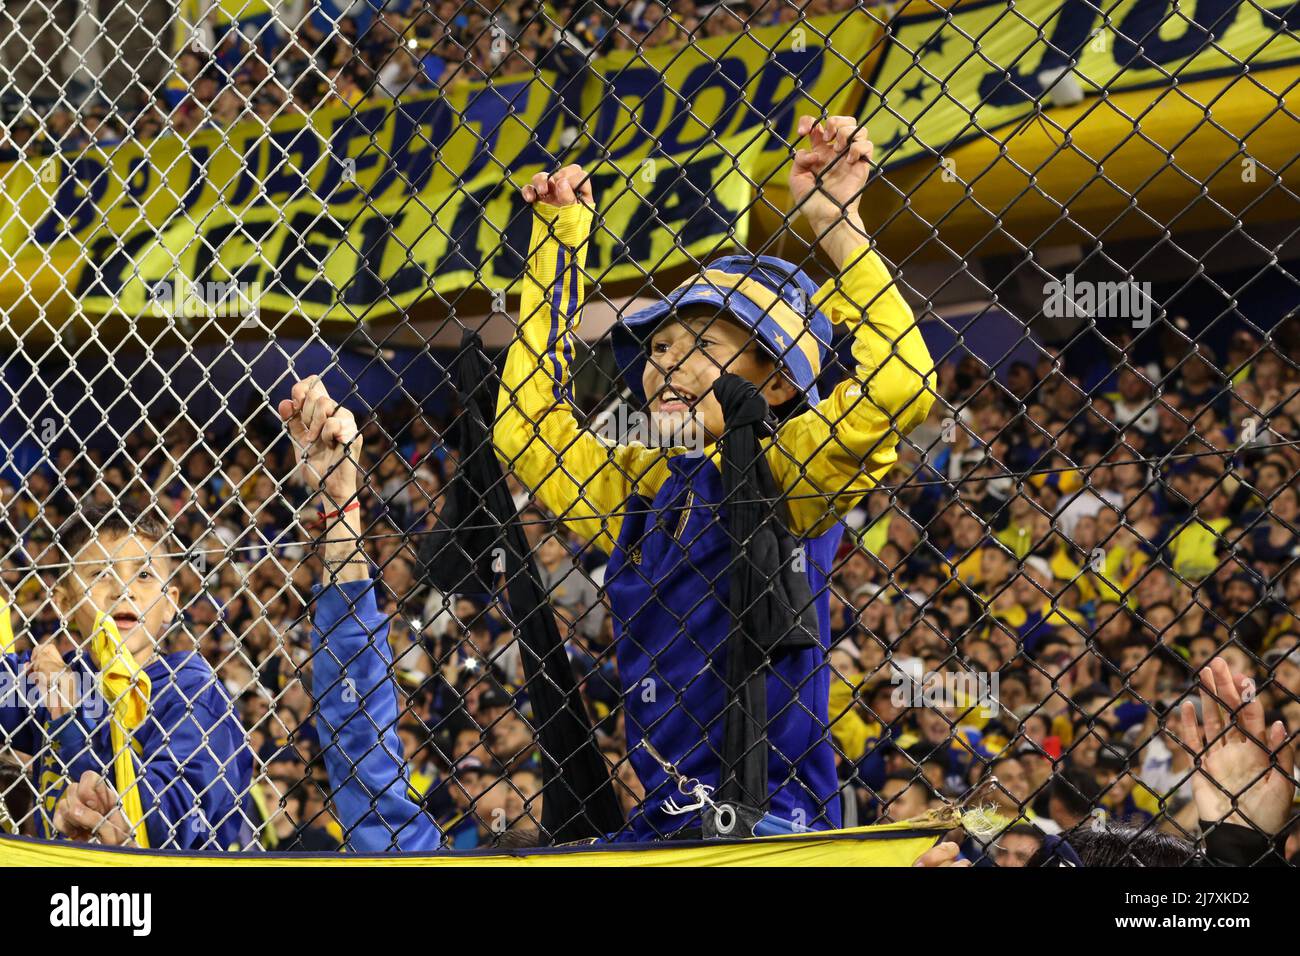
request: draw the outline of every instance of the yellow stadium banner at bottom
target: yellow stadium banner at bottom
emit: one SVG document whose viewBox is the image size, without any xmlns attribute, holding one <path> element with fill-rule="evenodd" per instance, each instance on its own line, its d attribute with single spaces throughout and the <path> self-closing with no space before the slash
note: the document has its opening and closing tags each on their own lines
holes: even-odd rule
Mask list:
<svg viewBox="0 0 1300 956">
<path fill-rule="evenodd" d="M 941 838 L 948 827 L 900 823 L 886 825 L 729 841 L 692 841 L 629 845 L 587 845 L 529 849 L 446 852 L 422 854 L 385 854 L 237 853 L 134 850 L 39 840 L 25 837 L 0 836 L 0 867 L 407 867 L 424 868 L 451 867 L 907 867 Z"/>
</svg>

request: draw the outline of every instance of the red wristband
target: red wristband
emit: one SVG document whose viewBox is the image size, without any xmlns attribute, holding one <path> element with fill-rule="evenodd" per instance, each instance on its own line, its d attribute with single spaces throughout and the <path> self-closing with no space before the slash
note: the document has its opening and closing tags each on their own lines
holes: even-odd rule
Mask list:
<svg viewBox="0 0 1300 956">
<path fill-rule="evenodd" d="M 360 500 L 356 500 L 337 511 L 326 513 L 322 509 L 318 508 L 318 519 L 319 523 L 323 523 L 334 518 L 338 518 L 347 513 L 360 509 Z"/>
</svg>

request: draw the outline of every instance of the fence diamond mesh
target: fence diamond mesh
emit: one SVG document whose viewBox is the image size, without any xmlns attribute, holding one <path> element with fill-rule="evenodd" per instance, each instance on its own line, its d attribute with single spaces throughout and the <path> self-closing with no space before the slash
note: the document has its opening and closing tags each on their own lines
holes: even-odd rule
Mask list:
<svg viewBox="0 0 1300 956">
<path fill-rule="evenodd" d="M 19 0 L 0 9 L 0 448 L 0 828 L 15 835 L 143 848 L 230 851 L 413 851 L 750 837 L 896 823 L 959 831 L 963 857 L 996 865 L 1282 863 L 1300 854 L 1292 747 L 1300 722 L 1297 259 L 1295 8 L 1238 2 L 718 2 Z"/>
</svg>

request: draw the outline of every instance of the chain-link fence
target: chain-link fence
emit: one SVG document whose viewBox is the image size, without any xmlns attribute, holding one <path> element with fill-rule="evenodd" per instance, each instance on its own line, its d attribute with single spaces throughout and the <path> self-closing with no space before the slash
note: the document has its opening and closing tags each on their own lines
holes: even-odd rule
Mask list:
<svg viewBox="0 0 1300 956">
<path fill-rule="evenodd" d="M 0 326 L 3 333 L 0 822 L 8 833 L 161 849 L 400 851 L 758 836 L 913 820 L 964 827 L 963 856 L 992 863 L 1280 863 L 1300 853 L 1291 749 L 1300 719 L 1296 273 L 1296 9 L 1251 2 L 858 2 L 338 2 L 18 0 L 0 12 Z"/>
</svg>

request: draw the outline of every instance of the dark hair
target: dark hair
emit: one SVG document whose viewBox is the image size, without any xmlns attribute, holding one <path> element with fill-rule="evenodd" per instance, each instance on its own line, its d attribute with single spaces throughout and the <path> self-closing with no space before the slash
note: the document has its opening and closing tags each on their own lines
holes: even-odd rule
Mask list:
<svg viewBox="0 0 1300 956">
<path fill-rule="evenodd" d="M 1018 755 L 1013 752 L 1003 750 L 982 764 L 980 775 L 978 779 L 982 781 L 995 773 L 995 768 L 1001 764 L 1010 761 L 1018 761 Z"/>
<path fill-rule="evenodd" d="M 1050 788 L 1050 799 L 1059 801 L 1072 816 L 1084 817 L 1088 815 L 1101 796 L 1101 788 L 1094 775 L 1080 768 L 1074 767 L 1052 777 Z"/>
<path fill-rule="evenodd" d="M 1035 852 L 1041 852 L 1041 848 L 1046 838 L 1046 833 L 1037 826 L 1031 823 L 1023 822 L 1013 824 L 999 834 L 998 839 L 1010 835 L 1028 836 L 1037 840 L 1040 846 L 1040 850 Z"/>
<path fill-rule="evenodd" d="M 544 842 L 539 829 L 534 826 L 525 826 L 523 827 L 513 827 L 500 834 L 495 841 L 495 846 L 502 849 L 522 849 L 539 847 L 549 845 L 549 842 Z"/>
<path fill-rule="evenodd" d="M 1000 674 L 1000 683 L 1004 683 L 1007 681 L 1012 681 L 1021 684 L 1027 691 L 1029 688 L 1029 678 L 1021 669 L 1013 669 Z"/>
<path fill-rule="evenodd" d="M 69 564 L 75 560 L 76 554 L 92 540 L 116 539 L 128 536 L 141 537 L 156 545 L 161 545 L 164 552 L 170 551 L 172 542 L 168 526 L 154 510 L 142 510 L 125 501 L 106 506 L 95 505 L 82 509 L 68 519 L 57 531 L 57 544 Z"/>
<path fill-rule="evenodd" d="M 1133 647 L 1139 647 L 1149 651 L 1156 647 L 1156 643 L 1155 639 L 1148 635 L 1139 633 L 1132 633 L 1121 641 L 1118 650 L 1123 651 Z"/>
<path fill-rule="evenodd" d="M 982 630 L 982 625 L 986 624 L 986 609 L 974 595 L 965 590 L 960 590 L 949 598 L 943 599 L 946 604 L 950 605 L 962 603 L 966 604 L 968 612 L 968 620 L 963 626 L 962 635 L 952 635 L 956 638 L 968 636 L 973 632 L 977 634 Z"/>
<path fill-rule="evenodd" d="M 1066 835 L 1068 843 L 1077 852 L 1085 867 L 1178 867 L 1187 865 L 1197 858 L 1196 849 L 1190 842 L 1170 834 L 1149 828 L 1145 829 L 1124 825 L 1109 824 L 1096 830 L 1090 826 L 1080 826 Z M 1041 865 L 1037 858 L 1044 851 L 1040 850 L 1029 866 Z"/>
<path fill-rule="evenodd" d="M 1063 648 L 1067 653 L 1071 653 L 1072 647 L 1071 642 L 1067 639 L 1059 634 L 1053 633 L 1044 638 L 1039 645 L 1034 655 L 1036 659 L 1043 659 L 1047 656 L 1049 648 L 1056 646 Z"/>
<path fill-rule="evenodd" d="M 497 776 L 494 770 L 483 764 L 479 763 L 468 763 L 453 768 L 454 777 L 458 780 L 465 780 L 470 777 Z"/>
<path fill-rule="evenodd" d="M 1099 731 L 1103 732 L 1107 741 L 1114 737 L 1114 731 L 1111 725 L 1104 720 L 1082 713 L 1077 715 L 1072 724 L 1075 741 L 1090 733 L 1095 734 Z M 1085 700 L 1094 700 L 1098 696 L 1103 696 L 1109 701 L 1112 696 L 1109 692 L 1093 693 L 1092 688 L 1085 689 L 1087 697 L 1079 696 L 1075 698 L 1076 703 L 1080 703 Z"/>
</svg>

